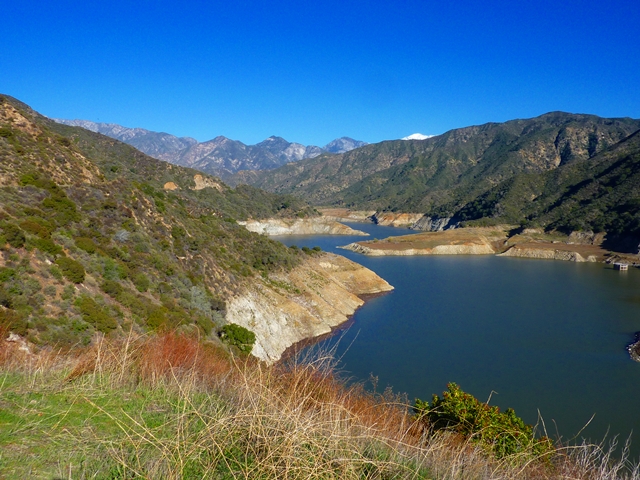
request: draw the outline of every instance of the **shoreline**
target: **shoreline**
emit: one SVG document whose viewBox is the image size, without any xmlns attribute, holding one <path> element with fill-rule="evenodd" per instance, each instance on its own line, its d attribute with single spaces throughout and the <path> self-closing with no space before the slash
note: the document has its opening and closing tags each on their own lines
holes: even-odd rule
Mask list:
<svg viewBox="0 0 640 480">
<path fill-rule="evenodd" d="M 280 359 L 273 364 L 278 365 L 283 365 L 292 360 L 303 350 L 325 340 L 348 330 L 356 324 L 355 316 L 358 311 L 365 306 L 368 301 L 375 298 L 391 294 L 396 290 L 389 290 L 368 294 L 361 294 L 357 295 L 364 303 L 360 306 L 351 314 L 347 316 L 347 320 L 339 324 L 332 327 L 330 331 L 314 337 L 305 338 L 287 347 L 281 355 Z"/>
</svg>

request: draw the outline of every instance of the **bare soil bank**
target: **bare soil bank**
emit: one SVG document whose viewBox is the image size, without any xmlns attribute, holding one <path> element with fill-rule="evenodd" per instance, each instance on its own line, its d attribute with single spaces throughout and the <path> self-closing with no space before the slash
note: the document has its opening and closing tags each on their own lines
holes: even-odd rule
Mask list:
<svg viewBox="0 0 640 480">
<path fill-rule="evenodd" d="M 377 239 L 352 243 L 342 248 L 372 256 L 396 255 L 488 254 L 532 258 L 551 259 L 581 262 L 585 261 L 610 263 L 619 261 L 640 266 L 640 256 L 615 252 L 603 248 L 599 237 L 578 238 L 574 235 L 568 236 L 560 234 L 546 234 L 538 230 L 533 230 L 510 236 L 511 226 L 496 227 L 455 229 L 438 232 L 427 232 L 389 238 L 381 240 Z"/>
</svg>

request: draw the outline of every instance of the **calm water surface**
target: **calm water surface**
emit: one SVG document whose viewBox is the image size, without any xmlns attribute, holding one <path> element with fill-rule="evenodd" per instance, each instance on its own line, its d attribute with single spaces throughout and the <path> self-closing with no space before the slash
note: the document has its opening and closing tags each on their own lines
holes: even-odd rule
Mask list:
<svg viewBox="0 0 640 480">
<path fill-rule="evenodd" d="M 478 256 L 369 257 L 336 248 L 364 237 L 322 236 L 277 237 L 287 245 L 314 246 L 343 255 L 373 270 L 396 288 L 393 292 L 371 300 L 356 313 L 349 330 L 320 342 L 319 347 L 336 346 L 342 369 L 356 380 L 368 380 L 372 374 L 378 378 L 378 390 L 391 386 L 395 392 L 406 392 L 410 401 L 417 397 L 430 400 L 432 393 L 441 394 L 451 380 L 480 399 L 504 408 L 511 407 L 529 423 L 536 423 L 540 412 L 550 435 L 570 439 L 575 436 L 600 440 L 609 432 L 625 439 L 635 430 L 633 452 L 637 459 L 640 449 L 640 364 L 630 360 L 625 348 L 640 328 L 640 270 L 620 272 L 599 264 Z M 416 232 L 368 224 L 349 224 L 378 238 Z"/>
</svg>

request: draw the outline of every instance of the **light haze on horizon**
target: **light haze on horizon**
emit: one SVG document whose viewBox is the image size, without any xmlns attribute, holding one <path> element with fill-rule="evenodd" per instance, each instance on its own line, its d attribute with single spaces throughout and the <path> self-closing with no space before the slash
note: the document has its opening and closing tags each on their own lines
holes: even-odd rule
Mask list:
<svg viewBox="0 0 640 480">
<path fill-rule="evenodd" d="M 344 135 L 371 143 L 404 137 L 417 132 L 429 135 L 464 126 L 537 116 L 555 110 L 611 117 L 640 117 L 640 2 L 619 1 L 453 2 L 398 1 L 394 2 L 188 1 L 180 5 L 162 0 L 90 2 L 52 0 L 35 6 L 30 2 L 11 2 L 3 7 L 3 47 L 0 51 L 0 93 L 12 95 L 48 117 L 90 120 L 208 140 L 221 135 L 253 145 L 272 135 L 307 145 L 323 145 Z"/>
</svg>

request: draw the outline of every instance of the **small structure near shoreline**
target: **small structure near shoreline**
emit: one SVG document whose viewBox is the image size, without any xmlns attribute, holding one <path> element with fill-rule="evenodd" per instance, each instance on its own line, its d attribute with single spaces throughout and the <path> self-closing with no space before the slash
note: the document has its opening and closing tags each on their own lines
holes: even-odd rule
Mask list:
<svg viewBox="0 0 640 480">
<path fill-rule="evenodd" d="M 623 271 L 627 271 L 628 269 L 628 264 L 619 262 L 617 262 L 613 264 L 615 270 Z"/>
</svg>

